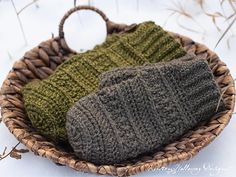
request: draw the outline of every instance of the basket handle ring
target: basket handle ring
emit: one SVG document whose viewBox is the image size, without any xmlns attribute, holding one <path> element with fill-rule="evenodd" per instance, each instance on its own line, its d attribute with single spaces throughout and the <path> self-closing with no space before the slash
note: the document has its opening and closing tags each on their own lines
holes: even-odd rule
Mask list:
<svg viewBox="0 0 236 177">
<path fill-rule="evenodd" d="M 77 6 L 73 8 L 66 12 L 66 13 L 61 20 L 59 26 L 59 36 L 60 40 L 64 40 L 63 41 L 67 46 L 67 47 L 71 52 L 76 53 L 78 53 L 72 49 L 70 49 L 66 43 L 65 39 L 64 30 L 64 26 L 65 22 L 70 15 L 75 12 L 81 10 L 90 10 L 95 12 L 99 14 L 105 22 L 106 24 L 107 34 L 118 33 L 122 33 L 130 31 L 136 27 L 138 25 L 136 24 L 127 25 L 122 23 L 117 23 L 110 21 L 106 15 L 100 10 L 98 8 L 91 6 L 83 5 L 81 6 Z"/>
</svg>

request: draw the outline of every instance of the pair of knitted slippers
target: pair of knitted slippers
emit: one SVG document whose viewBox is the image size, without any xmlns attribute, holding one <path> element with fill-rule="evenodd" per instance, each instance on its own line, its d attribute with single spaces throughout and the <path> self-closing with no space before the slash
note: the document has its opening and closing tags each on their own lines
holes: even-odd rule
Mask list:
<svg viewBox="0 0 236 177">
<path fill-rule="evenodd" d="M 40 133 L 56 142 L 68 142 L 65 125 L 66 121 L 66 114 L 70 107 L 77 101 L 97 89 L 99 84 L 99 76 L 104 72 L 118 67 L 142 65 L 146 63 L 155 63 L 161 61 L 171 60 L 185 55 L 186 53 L 179 43 L 174 40 L 170 35 L 159 26 L 152 22 L 145 22 L 140 24 L 132 31 L 122 34 L 113 34 L 108 36 L 106 41 L 101 45 L 96 47 L 92 50 L 74 56 L 70 59 L 59 66 L 54 73 L 44 80 L 31 82 L 24 87 L 22 93 L 27 114 L 33 125 Z"/>
<path fill-rule="evenodd" d="M 151 152 L 175 140 L 201 122 L 207 120 L 218 111 L 222 111 L 224 106 L 220 99 L 220 91 L 208 66 L 207 62 L 185 52 L 183 48 L 163 29 L 152 22 L 145 22 L 140 24 L 132 31 L 122 34 L 109 36 L 105 43 L 85 53 L 76 55 L 58 67 L 54 74 L 42 81 L 31 82 L 23 88 L 23 96 L 27 114 L 34 127 L 45 136 L 56 142 L 69 142 L 79 158 L 98 164 L 113 164 L 136 157 L 141 154 Z M 160 61 L 171 61 L 164 63 L 156 63 Z"/>
</svg>

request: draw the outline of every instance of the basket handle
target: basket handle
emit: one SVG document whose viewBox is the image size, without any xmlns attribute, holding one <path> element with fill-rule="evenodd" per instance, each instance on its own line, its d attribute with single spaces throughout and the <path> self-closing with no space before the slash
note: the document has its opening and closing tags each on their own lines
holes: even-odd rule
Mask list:
<svg viewBox="0 0 236 177">
<path fill-rule="evenodd" d="M 127 25 L 125 24 L 120 24 L 110 21 L 106 15 L 100 10 L 95 7 L 91 6 L 83 5 L 81 6 L 77 6 L 73 8 L 66 12 L 66 13 L 61 20 L 59 26 L 59 37 L 64 44 L 66 44 L 67 48 L 72 52 L 76 53 L 77 52 L 72 49 L 70 49 L 66 43 L 65 39 L 64 30 L 64 24 L 67 18 L 73 13 L 80 10 L 91 10 L 99 14 L 105 22 L 106 24 L 107 34 L 118 33 L 123 33 L 129 31 L 133 29 L 138 25 L 136 24 Z"/>
</svg>

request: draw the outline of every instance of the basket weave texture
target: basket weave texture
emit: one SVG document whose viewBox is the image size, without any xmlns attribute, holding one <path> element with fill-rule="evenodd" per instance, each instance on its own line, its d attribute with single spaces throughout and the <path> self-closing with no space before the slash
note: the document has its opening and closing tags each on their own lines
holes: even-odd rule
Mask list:
<svg viewBox="0 0 236 177">
<path fill-rule="evenodd" d="M 73 153 L 68 151 L 48 140 L 35 131 L 26 115 L 21 92 L 21 88 L 26 84 L 30 82 L 34 79 L 44 79 L 51 75 L 58 66 L 77 53 L 68 47 L 64 38 L 63 25 L 66 19 L 72 13 L 81 9 L 89 9 L 98 12 L 106 22 L 108 33 L 119 32 L 124 32 L 132 28 L 134 25 L 129 26 L 122 24 L 121 25 L 111 22 L 102 12 L 95 8 L 86 6 L 79 6 L 66 13 L 61 22 L 59 28 L 59 36 L 41 43 L 36 47 L 29 51 L 19 60 L 15 63 L 3 83 L 1 90 L 1 113 L 4 122 L 10 131 L 20 142 L 37 155 L 45 157 L 60 165 L 65 165 L 79 171 L 120 176 L 126 176 L 133 175 L 140 172 L 158 168 L 181 161 L 189 159 L 196 155 L 200 150 L 216 138 L 229 122 L 233 112 L 235 100 L 235 90 L 234 81 L 225 63 L 220 60 L 218 56 L 204 45 L 195 42 L 190 38 L 174 33 L 170 33 L 184 48 L 188 52 L 192 52 L 199 56 L 207 60 L 216 80 L 220 87 L 222 92 L 222 97 L 225 103 L 227 110 L 214 116 L 210 122 L 200 126 L 184 135 L 181 139 L 168 145 L 160 151 L 153 154 L 147 155 L 122 164 L 108 165 L 102 165 L 98 166 L 89 162 L 79 160 Z"/>
</svg>

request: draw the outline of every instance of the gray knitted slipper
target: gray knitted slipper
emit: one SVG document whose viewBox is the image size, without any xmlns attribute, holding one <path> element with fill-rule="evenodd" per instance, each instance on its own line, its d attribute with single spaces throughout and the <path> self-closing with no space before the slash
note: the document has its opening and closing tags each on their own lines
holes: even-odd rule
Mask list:
<svg viewBox="0 0 236 177">
<path fill-rule="evenodd" d="M 71 108 L 67 114 L 67 121 L 66 125 L 69 141 L 77 156 L 82 159 L 97 164 L 110 164 L 119 163 L 128 159 L 134 158 L 141 154 L 150 152 L 172 142 L 204 120 L 208 120 L 214 115 L 220 96 L 220 92 L 206 61 L 193 59 L 184 61 L 178 60 L 167 63 L 161 63 L 145 66 L 122 69 L 115 73 L 111 71 L 102 75 L 101 89 L 94 93 L 82 98 Z M 224 108 L 222 101 L 217 111 L 222 111 Z"/>
</svg>

